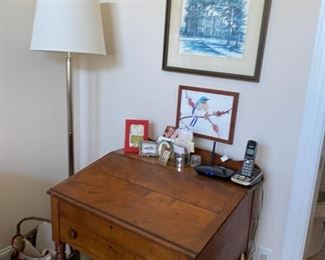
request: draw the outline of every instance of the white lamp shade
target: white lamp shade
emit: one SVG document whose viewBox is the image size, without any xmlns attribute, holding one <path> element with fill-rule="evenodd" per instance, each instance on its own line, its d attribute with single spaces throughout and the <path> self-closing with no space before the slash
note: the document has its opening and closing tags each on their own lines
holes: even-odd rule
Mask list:
<svg viewBox="0 0 325 260">
<path fill-rule="evenodd" d="M 103 28 L 99 4 L 98 0 L 39 0 L 37 1 L 31 45 L 31 50 L 70 52 L 96 54 L 106 55 L 106 51 L 103 33 Z"/>
</svg>

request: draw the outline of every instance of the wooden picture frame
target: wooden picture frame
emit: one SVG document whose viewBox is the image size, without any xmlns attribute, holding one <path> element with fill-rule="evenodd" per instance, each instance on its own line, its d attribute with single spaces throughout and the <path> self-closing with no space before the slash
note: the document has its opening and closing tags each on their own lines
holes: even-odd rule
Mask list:
<svg viewBox="0 0 325 260">
<path fill-rule="evenodd" d="M 129 152 L 138 153 L 139 151 L 139 145 L 141 141 L 146 141 L 148 138 L 148 133 L 149 121 L 147 120 L 127 119 L 125 122 L 125 139 L 124 150 L 125 152 Z"/>
<path fill-rule="evenodd" d="M 177 111 L 176 120 L 176 127 L 183 128 L 193 131 L 194 135 L 195 136 L 223 143 L 232 144 L 234 135 L 238 104 L 239 97 L 239 93 L 227 91 L 193 87 L 191 86 L 179 86 Z"/>
<path fill-rule="evenodd" d="M 162 70 L 186 73 L 258 82 L 260 78 L 263 55 L 271 3 L 271 0 L 262 0 L 256 1 L 240 0 L 235 4 L 225 0 L 213 0 L 209 1 L 201 0 L 167 0 L 166 13 L 163 63 Z"/>
</svg>

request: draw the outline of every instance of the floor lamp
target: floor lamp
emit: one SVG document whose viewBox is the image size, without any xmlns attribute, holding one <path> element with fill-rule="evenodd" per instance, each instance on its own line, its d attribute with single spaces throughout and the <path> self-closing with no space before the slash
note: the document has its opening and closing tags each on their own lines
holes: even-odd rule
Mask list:
<svg viewBox="0 0 325 260">
<path fill-rule="evenodd" d="M 55 52 L 67 52 L 66 65 L 67 108 L 68 142 L 68 156 L 69 176 L 74 175 L 74 155 L 73 132 L 73 118 L 72 85 L 72 64 L 71 53 L 81 53 L 106 55 L 106 52 L 103 33 L 103 29 L 101 16 L 99 2 L 95 0 L 83 0 L 73 1 L 65 0 L 61 1 L 45 0 L 38 0 L 36 6 L 36 11 L 34 21 L 33 31 L 31 43 L 31 50 Z"/>
</svg>

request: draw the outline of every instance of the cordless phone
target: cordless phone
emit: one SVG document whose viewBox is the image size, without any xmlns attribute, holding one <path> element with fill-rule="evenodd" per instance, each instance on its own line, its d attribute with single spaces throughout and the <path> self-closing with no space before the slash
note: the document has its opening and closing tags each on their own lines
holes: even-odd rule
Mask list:
<svg viewBox="0 0 325 260">
<path fill-rule="evenodd" d="M 246 186 L 251 186 L 255 184 L 261 180 L 263 172 L 255 167 L 254 166 L 257 150 L 257 142 L 252 140 L 249 140 L 247 144 L 243 163 L 242 168 L 231 177 L 231 181 Z"/>
<path fill-rule="evenodd" d="M 254 168 L 254 164 L 256 156 L 257 150 L 257 142 L 250 140 L 249 140 L 247 144 L 246 150 L 244 158 L 243 167 L 242 165 L 241 173 L 246 176 L 251 176 Z"/>
</svg>

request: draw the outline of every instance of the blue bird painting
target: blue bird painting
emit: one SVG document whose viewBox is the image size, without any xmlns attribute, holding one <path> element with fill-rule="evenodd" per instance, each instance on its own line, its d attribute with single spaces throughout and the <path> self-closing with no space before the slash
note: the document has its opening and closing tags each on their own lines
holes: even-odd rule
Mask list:
<svg viewBox="0 0 325 260">
<path fill-rule="evenodd" d="M 193 107 L 192 111 L 192 115 L 194 116 L 190 124 L 191 127 L 194 127 L 196 124 L 198 120 L 199 116 L 203 116 L 208 110 L 209 109 L 208 102 L 209 99 L 207 97 L 203 96 L 199 98 Z"/>
</svg>

